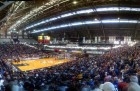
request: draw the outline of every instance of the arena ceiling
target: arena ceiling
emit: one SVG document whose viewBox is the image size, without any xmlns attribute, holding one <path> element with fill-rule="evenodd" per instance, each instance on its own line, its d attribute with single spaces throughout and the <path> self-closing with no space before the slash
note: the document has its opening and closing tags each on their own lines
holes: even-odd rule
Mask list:
<svg viewBox="0 0 140 91">
<path fill-rule="evenodd" d="M 42 32 L 49 35 L 53 37 L 71 37 L 75 38 L 84 36 L 88 38 L 91 38 L 95 36 L 102 36 L 104 37 L 112 35 L 113 36 L 131 36 L 136 39 L 140 38 L 139 33 L 140 35 L 140 10 L 139 12 L 140 4 L 140 0 L 42 0 L 20 1 L 6 1 L 2 0 L 4 1 L 0 1 L 0 30 L 1 34 L 9 33 L 13 31 L 17 31 L 20 33 L 24 32 L 31 33 L 37 30 L 46 30 L 38 33 L 36 34 L 41 34 Z M 72 15 L 69 17 L 65 17 L 61 19 L 56 20 L 55 19 L 56 16 L 57 18 L 61 15 L 68 14 L 72 12 L 76 12 L 81 10 L 85 10 L 87 9 L 91 9 L 95 12 L 89 13 L 85 13 L 85 11 L 82 11 L 86 14 L 78 14 Z M 50 18 L 55 20 L 55 22 L 53 20 L 48 22 L 37 25 L 38 24 L 44 20 L 50 19 Z M 75 22 L 82 23 L 80 26 L 76 26 Z M 98 24 L 87 24 L 87 22 L 89 23 L 93 22 Z M 109 8 L 105 10 L 107 11 L 103 11 L 103 8 Z M 114 11 L 110 8 L 114 7 Z M 32 27 L 31 26 L 36 24 L 36 26 Z M 63 26 L 65 23 L 65 27 L 61 27 Z M 69 26 L 66 25 L 67 24 L 69 24 Z"/>
</svg>

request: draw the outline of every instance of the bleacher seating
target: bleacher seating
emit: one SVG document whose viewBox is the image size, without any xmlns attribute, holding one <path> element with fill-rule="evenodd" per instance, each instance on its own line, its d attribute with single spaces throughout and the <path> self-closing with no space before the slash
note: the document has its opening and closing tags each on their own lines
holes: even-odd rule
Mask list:
<svg viewBox="0 0 140 91">
<path fill-rule="evenodd" d="M 34 39 L 19 39 L 20 43 L 25 43 L 29 44 L 34 43 L 34 44 L 39 43 Z"/>
<path fill-rule="evenodd" d="M 0 39 L 0 43 L 10 43 L 12 40 L 8 38 L 3 38 L 5 39 Z"/>
</svg>

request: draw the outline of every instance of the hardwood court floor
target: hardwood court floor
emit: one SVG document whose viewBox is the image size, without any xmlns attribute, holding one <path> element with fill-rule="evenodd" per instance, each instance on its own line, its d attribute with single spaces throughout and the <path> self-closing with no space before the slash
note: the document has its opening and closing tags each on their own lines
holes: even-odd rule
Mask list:
<svg viewBox="0 0 140 91">
<path fill-rule="evenodd" d="M 59 60 L 55 60 L 55 58 L 46 58 L 42 59 L 38 59 L 32 60 L 21 61 L 18 63 L 13 62 L 14 65 L 17 65 L 24 64 L 24 66 L 16 66 L 22 71 L 26 71 L 31 70 L 38 69 L 46 67 L 54 66 L 60 64 L 65 63 L 69 61 L 68 59 Z"/>
</svg>

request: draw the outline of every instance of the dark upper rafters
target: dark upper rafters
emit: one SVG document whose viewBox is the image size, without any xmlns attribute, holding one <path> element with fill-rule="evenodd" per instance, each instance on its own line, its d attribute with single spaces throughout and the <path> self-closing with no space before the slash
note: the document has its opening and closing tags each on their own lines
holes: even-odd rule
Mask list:
<svg viewBox="0 0 140 91">
<path fill-rule="evenodd" d="M 74 0 L 69 1 L 71 2 L 67 2 L 67 4 L 63 4 L 50 9 L 51 10 L 45 11 L 45 12 L 41 14 L 36 17 L 32 18 L 28 20 L 29 22 L 28 23 L 34 23 L 32 22 L 37 21 L 44 18 L 51 16 L 64 11 L 71 10 L 78 8 L 85 7 L 92 7 L 93 5 L 97 6 L 104 5 L 114 5 L 118 4 L 118 0 L 78 0 L 78 2 L 79 2 L 76 6 L 72 5 L 72 1 Z M 121 6 L 122 4 L 126 5 L 130 5 L 129 1 L 127 0 L 121 0 Z M 131 2 L 132 5 L 138 6 L 140 3 L 138 0 L 136 4 L 136 0 L 134 0 L 132 4 Z M 23 23 L 23 26 L 20 26 L 17 28 L 21 29 L 25 26 L 29 25 L 26 23 Z"/>
<path fill-rule="evenodd" d="M 35 22 L 36 21 L 52 16 L 63 12 L 77 9 L 85 7 L 94 7 L 92 6 L 97 7 L 102 7 L 109 6 L 118 5 L 118 2 L 120 1 L 120 6 L 127 6 L 136 7 L 140 7 L 140 0 L 81 0 L 77 0 L 78 2 L 78 4 L 77 5 L 73 5 L 72 2 L 75 0 L 70 0 L 70 1 L 63 4 L 61 4 L 45 11 L 32 18 L 28 19 L 28 20 L 17 27 L 17 30 L 21 30 L 22 29 L 28 25 Z M 32 1 L 26 2 L 23 5 L 24 8 L 21 7 L 23 6 L 19 6 L 19 9 L 14 13 L 8 21 L 6 25 L 4 26 L 5 30 L 6 30 L 22 17 L 26 15 L 28 13 L 34 8 L 39 6 L 46 2 L 50 1 L 48 0 L 36 0 Z M 103 25 L 101 21 L 101 27 L 100 27 L 103 32 L 104 37 L 106 36 L 105 32 L 105 28 L 104 23 Z M 101 17 L 98 12 L 97 13 L 96 8 L 95 9 L 95 11 L 97 15 L 98 16 L 100 17 L 97 17 L 102 19 L 102 15 Z M 18 7 L 18 6 L 16 3 L 17 7 Z"/>
</svg>

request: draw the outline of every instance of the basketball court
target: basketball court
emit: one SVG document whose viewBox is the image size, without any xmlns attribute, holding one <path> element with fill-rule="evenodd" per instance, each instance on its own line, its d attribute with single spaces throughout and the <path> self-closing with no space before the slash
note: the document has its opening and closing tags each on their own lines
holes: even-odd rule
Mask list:
<svg viewBox="0 0 140 91">
<path fill-rule="evenodd" d="M 17 63 L 13 62 L 13 65 L 22 71 L 27 71 L 37 69 L 46 68 L 44 67 L 49 67 L 61 64 L 68 62 L 70 61 L 68 59 L 64 59 L 58 60 L 60 59 L 56 60 L 55 58 L 43 58 L 45 59 L 41 59 L 29 60 L 24 60 Z"/>
</svg>

